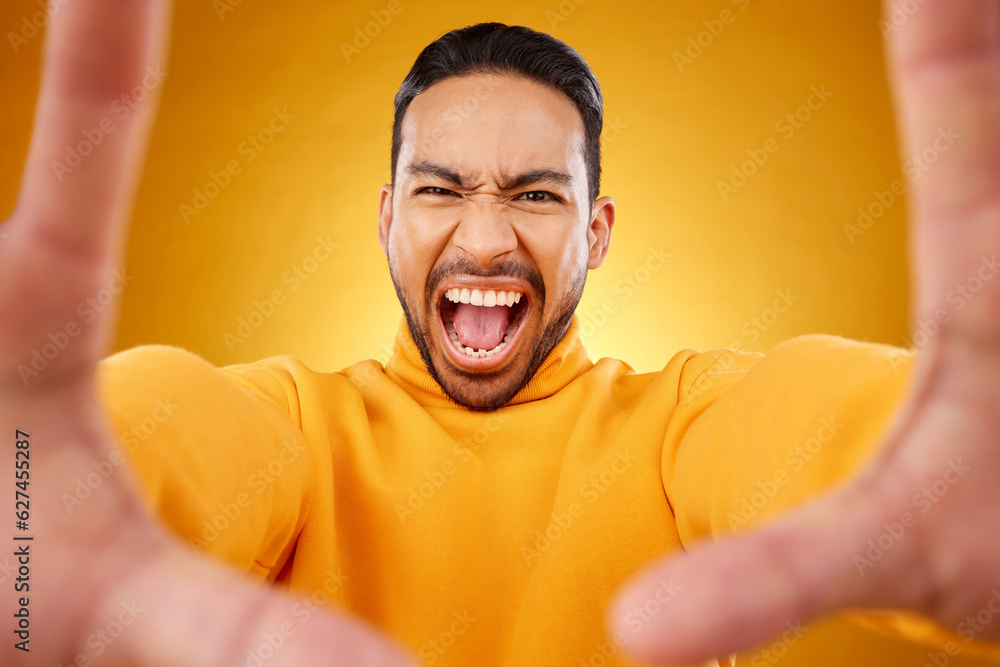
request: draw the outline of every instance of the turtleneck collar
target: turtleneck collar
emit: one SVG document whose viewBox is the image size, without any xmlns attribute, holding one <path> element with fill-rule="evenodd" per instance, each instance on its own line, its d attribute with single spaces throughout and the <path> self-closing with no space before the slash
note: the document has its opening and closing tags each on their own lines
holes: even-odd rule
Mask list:
<svg viewBox="0 0 1000 667">
<path fill-rule="evenodd" d="M 506 405 L 514 405 L 549 397 L 556 393 L 593 366 L 579 336 L 579 318 L 574 314 L 570 326 L 561 341 L 556 345 L 530 380 Z M 445 406 L 458 407 L 447 396 L 428 371 L 409 330 L 405 317 L 401 317 L 401 321 L 393 346 L 393 352 L 385 367 L 386 372 L 391 380 L 402 387 L 420 404 L 426 406 Z"/>
</svg>

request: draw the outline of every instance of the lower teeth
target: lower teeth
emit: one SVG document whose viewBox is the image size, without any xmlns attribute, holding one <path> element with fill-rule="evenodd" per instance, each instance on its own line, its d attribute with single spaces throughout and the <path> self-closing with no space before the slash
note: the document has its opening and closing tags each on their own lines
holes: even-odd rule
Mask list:
<svg viewBox="0 0 1000 667">
<path fill-rule="evenodd" d="M 467 357 L 478 358 L 489 357 L 500 352 L 511 340 L 511 335 L 506 332 L 501 342 L 496 347 L 491 350 L 475 350 L 470 347 L 462 345 L 453 324 L 447 324 L 447 332 L 449 337 L 460 351 L 464 352 Z M 522 313 L 518 312 L 511 321 L 508 326 L 508 330 L 515 330 L 523 317 Z"/>
<path fill-rule="evenodd" d="M 489 357 L 500 352 L 511 340 L 511 334 L 505 334 L 503 340 L 494 348 L 490 350 L 476 350 L 468 346 L 464 346 L 459 340 L 457 332 L 453 329 L 449 328 L 448 333 L 449 337 L 460 351 L 464 352 L 468 357 L 477 358 Z"/>
<path fill-rule="evenodd" d="M 494 354 L 498 353 L 506 346 L 507 342 L 506 340 L 498 344 L 498 346 L 490 350 L 474 350 L 470 347 L 462 347 L 460 343 L 456 339 L 455 341 L 459 348 L 468 356 L 475 358 L 480 358 L 493 356 Z"/>
</svg>

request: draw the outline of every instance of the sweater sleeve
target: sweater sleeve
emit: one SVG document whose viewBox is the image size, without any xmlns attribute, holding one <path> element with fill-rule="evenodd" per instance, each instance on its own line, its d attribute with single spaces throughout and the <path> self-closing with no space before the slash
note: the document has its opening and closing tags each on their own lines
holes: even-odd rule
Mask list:
<svg viewBox="0 0 1000 667">
<path fill-rule="evenodd" d="M 312 459 L 297 419 L 289 413 L 290 402 L 282 393 L 280 380 L 267 381 L 268 371 L 257 368 L 260 383 L 234 370 L 217 368 L 191 352 L 173 346 L 145 345 L 121 352 L 104 359 L 98 366 L 98 388 L 108 421 L 117 436 L 117 449 L 104 465 L 128 467 L 149 510 L 160 518 L 189 548 L 224 562 L 259 579 L 273 580 L 287 561 L 305 521 L 312 492 Z M 88 481 L 77 489 L 78 502 L 84 502 Z"/>
<path fill-rule="evenodd" d="M 706 537 L 720 538 L 750 528 L 850 479 L 873 457 L 905 395 L 916 358 L 913 352 L 894 347 L 853 341 L 834 336 L 814 335 L 788 340 L 764 356 L 734 351 L 707 353 L 708 358 L 682 373 L 678 404 L 666 435 L 662 468 L 664 488 L 675 513 L 681 541 L 686 545 Z M 867 610 L 840 614 L 854 623 L 898 638 L 917 641 L 939 648 L 952 647 L 966 655 L 1000 660 L 1000 646 L 969 639 L 911 612 Z"/>
</svg>

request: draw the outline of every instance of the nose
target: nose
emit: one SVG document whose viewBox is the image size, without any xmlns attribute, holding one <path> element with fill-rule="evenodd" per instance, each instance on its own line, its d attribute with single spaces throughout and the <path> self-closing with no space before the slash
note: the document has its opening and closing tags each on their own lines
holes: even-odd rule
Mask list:
<svg viewBox="0 0 1000 667">
<path fill-rule="evenodd" d="M 460 221 L 453 235 L 454 244 L 484 266 L 500 261 L 517 248 L 517 237 L 504 212 L 504 204 L 492 201 L 482 200 L 470 202 L 462 208 Z"/>
</svg>

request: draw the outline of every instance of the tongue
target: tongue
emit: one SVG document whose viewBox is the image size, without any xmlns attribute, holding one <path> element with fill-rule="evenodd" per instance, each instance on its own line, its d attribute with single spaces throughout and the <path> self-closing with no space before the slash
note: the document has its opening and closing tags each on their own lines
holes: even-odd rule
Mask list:
<svg viewBox="0 0 1000 667">
<path fill-rule="evenodd" d="M 511 308 L 499 306 L 491 307 L 480 306 L 464 303 L 457 303 L 455 307 L 453 323 L 460 342 L 464 346 L 477 350 L 490 350 L 496 347 L 501 341 L 510 321 Z"/>
</svg>

